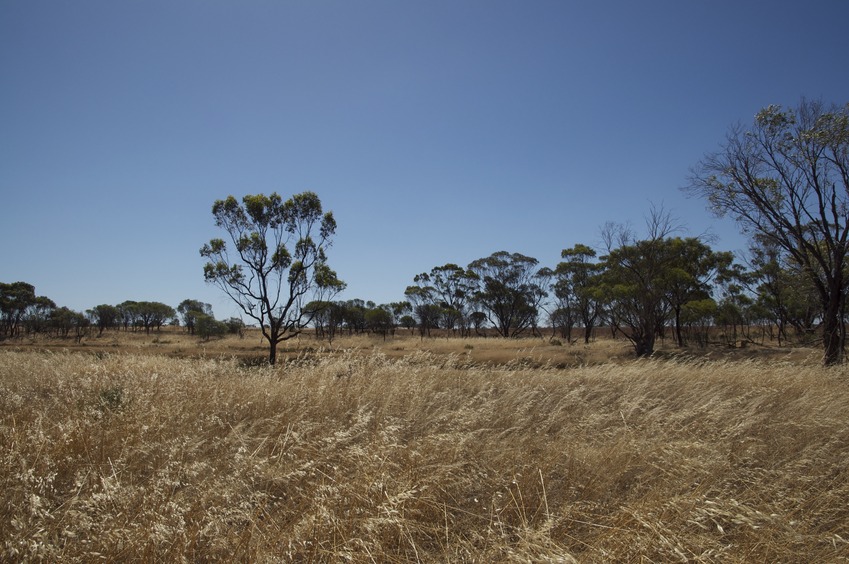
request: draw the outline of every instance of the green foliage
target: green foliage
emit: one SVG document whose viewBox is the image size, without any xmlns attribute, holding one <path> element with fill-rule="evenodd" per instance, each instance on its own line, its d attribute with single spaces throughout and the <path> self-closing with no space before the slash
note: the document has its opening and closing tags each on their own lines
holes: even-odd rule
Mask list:
<svg viewBox="0 0 849 564">
<path fill-rule="evenodd" d="M 584 342 L 589 343 L 593 328 L 603 312 L 603 302 L 597 288 L 597 278 L 603 268 L 602 264 L 594 261 L 596 254 L 595 250 L 583 244 L 576 244 L 574 247 L 562 250 L 561 257 L 565 260 L 558 264 L 554 271 L 554 278 L 552 289 L 555 299 L 555 308 L 550 317 L 553 326 L 559 328 L 563 337 L 571 341 L 571 327 L 579 321 L 584 328 Z"/>
<path fill-rule="evenodd" d="M 469 270 L 476 276 L 480 284 L 474 295 L 474 302 L 493 324 L 500 335 L 504 337 L 515 337 L 536 324 L 541 302 L 547 295 L 544 280 L 547 270 L 537 270 L 538 260 L 521 254 L 499 251 L 487 257 L 473 261 L 469 266 Z"/>
<path fill-rule="evenodd" d="M 733 254 L 728 252 L 716 252 L 698 238 L 681 238 L 677 237 L 667 240 L 671 252 L 675 258 L 667 274 L 667 285 L 666 299 L 671 310 L 674 323 L 676 342 L 683 347 L 685 343 L 682 315 L 684 307 L 689 303 L 709 300 L 711 296 L 711 287 L 714 280 L 727 275 L 733 264 Z"/>
<path fill-rule="evenodd" d="M 236 334 L 242 337 L 245 326 L 244 322 L 240 318 L 236 317 L 231 317 L 224 321 L 227 327 L 227 332 L 230 334 Z"/>
<path fill-rule="evenodd" d="M 653 353 L 656 334 L 664 322 L 668 311 L 665 297 L 668 290 L 669 274 L 676 258 L 670 246 L 663 237 L 634 241 L 611 250 L 607 256 L 602 258 L 605 268 L 600 280 L 602 294 L 606 299 L 613 323 L 632 343 L 637 356 L 648 356 Z"/>
<path fill-rule="evenodd" d="M 419 285 L 406 287 L 405 294 L 411 305 L 411 310 L 419 327 L 419 331 L 422 336 L 430 335 L 431 329 L 438 327 L 442 309 L 435 301 L 436 297 L 435 291 L 432 287 L 426 286 Z M 417 277 L 420 282 L 421 277 Z"/>
<path fill-rule="evenodd" d="M 416 322 L 414 318 L 410 315 L 403 315 L 400 319 L 400 325 L 407 329 L 412 329 L 416 326 Z"/>
<path fill-rule="evenodd" d="M 49 321 L 51 327 L 59 337 L 68 337 L 72 335 L 79 341 L 87 334 L 91 322 L 84 314 L 71 310 L 66 307 L 62 307 L 51 310 Z"/>
<path fill-rule="evenodd" d="M 47 332 L 50 328 L 50 319 L 57 306 L 53 301 L 48 298 L 40 295 L 24 312 L 23 323 L 27 331 L 35 333 Z"/>
<path fill-rule="evenodd" d="M 100 335 L 106 330 L 117 326 L 120 318 L 120 313 L 117 307 L 105 304 L 102 304 L 86 311 L 88 315 L 98 330 Z"/>
<path fill-rule="evenodd" d="M 375 333 L 382 334 L 385 339 L 388 332 L 390 332 L 393 328 L 393 318 L 391 313 L 386 309 L 379 307 L 369 309 L 365 313 L 365 323 L 369 330 Z"/>
<path fill-rule="evenodd" d="M 463 335 L 467 335 L 469 330 L 469 322 L 468 318 L 469 310 L 474 294 L 478 287 L 478 278 L 475 273 L 452 263 L 441 266 L 435 267 L 428 273 L 422 273 L 414 277 L 415 286 L 408 287 L 406 293 L 408 300 L 418 305 L 426 305 L 435 306 L 441 309 L 439 324 L 443 327 L 458 330 Z M 428 318 L 433 311 L 429 310 Z"/>
<path fill-rule="evenodd" d="M 704 299 L 689 301 L 682 306 L 682 322 L 686 324 L 700 324 L 709 325 L 717 315 L 718 308 L 716 301 L 711 298 L 704 298 Z"/>
<path fill-rule="evenodd" d="M 846 269 L 849 242 L 849 105 L 826 107 L 822 103 L 803 100 L 794 110 L 771 105 L 758 113 L 752 128 L 733 127 L 720 151 L 708 155 L 698 164 L 692 178 L 690 190 L 706 199 L 717 214 L 733 216 L 749 234 L 756 235 L 792 258 L 813 287 L 818 297 L 823 339 L 823 363 L 829 366 L 843 361 L 845 336 L 843 317 L 845 297 L 849 284 Z"/>
<path fill-rule="evenodd" d="M 245 315 L 257 321 L 270 345 L 269 362 L 275 364 L 277 345 L 284 340 L 294 337 L 313 321 L 320 309 L 305 307 L 310 303 L 326 301 L 346 287 L 327 263 L 326 251 L 330 247 L 337 226 L 331 212 L 324 213 L 318 196 L 311 192 L 302 192 L 285 201 L 276 193 L 243 196 L 241 205 L 232 195 L 214 203 L 212 208 L 215 224 L 226 232 L 230 245 L 222 238 L 213 239 L 200 249 L 200 255 L 209 261 L 204 265 L 204 277 L 206 281 L 219 287 L 237 304 Z"/>
<path fill-rule="evenodd" d="M 230 332 L 230 326 L 226 323 L 215 319 L 211 315 L 207 315 L 199 312 L 196 316 L 195 325 L 195 333 L 204 340 L 208 340 L 212 337 L 222 337 Z"/>
<path fill-rule="evenodd" d="M 212 316 L 212 309 L 211 305 L 197 300 L 189 299 L 185 299 L 177 306 L 177 311 L 181 316 L 185 327 L 191 334 L 195 334 L 195 328 L 196 320 L 199 315 L 203 315 Z"/>
<path fill-rule="evenodd" d="M 159 331 L 163 325 L 171 321 L 176 317 L 177 313 L 172 307 L 160 302 L 142 301 L 138 302 L 134 301 L 125 301 L 116 306 L 119 313 L 120 321 L 125 329 L 144 329 L 146 333 L 150 333 L 153 329 Z"/>
<path fill-rule="evenodd" d="M 0 283 L 0 336 L 12 337 L 17 335 L 27 309 L 35 304 L 37 299 L 34 286 L 25 282 L 16 282 L 12 283 Z"/>
</svg>

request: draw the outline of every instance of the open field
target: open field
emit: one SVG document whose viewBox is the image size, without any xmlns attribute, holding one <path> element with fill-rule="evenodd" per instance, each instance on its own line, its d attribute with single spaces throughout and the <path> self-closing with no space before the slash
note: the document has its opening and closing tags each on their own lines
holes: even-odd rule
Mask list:
<svg viewBox="0 0 849 564">
<path fill-rule="evenodd" d="M 415 332 L 399 329 L 395 336 L 363 335 L 341 336 L 331 341 L 316 338 L 308 332 L 279 344 L 278 353 L 282 360 L 302 360 L 354 354 L 360 356 L 378 352 L 390 358 L 401 358 L 410 354 L 431 353 L 437 356 L 458 355 L 469 365 L 571 368 L 589 365 L 632 362 L 634 355 L 630 343 L 623 338 L 611 340 L 606 329 L 598 329 L 595 340 L 587 346 L 582 342 L 572 345 L 552 337 L 549 329 L 543 337 L 504 339 L 497 336 L 461 338 L 443 335 L 422 338 Z M 232 335 L 207 341 L 191 335 L 181 328 L 166 327 L 158 332 L 112 330 L 98 337 L 95 331 L 77 343 L 74 339 L 35 335 L 0 341 L 0 350 L 29 351 L 69 351 L 97 354 L 129 353 L 137 355 L 157 355 L 177 358 L 222 359 L 237 359 L 246 365 L 260 365 L 268 359 L 268 346 L 257 328 L 247 328 L 242 337 Z M 822 350 L 806 347 L 782 347 L 751 344 L 741 348 L 713 345 L 707 348 L 693 348 L 680 349 L 671 341 L 657 343 L 655 356 L 659 358 L 697 358 L 705 360 L 742 360 L 787 361 L 809 365 L 820 365 Z"/>
<path fill-rule="evenodd" d="M 698 358 L 672 357 L 631 362 L 625 343 L 604 341 L 585 347 L 553 346 L 544 341 L 377 339 L 341 340 L 328 350 L 309 338 L 292 344 L 286 364 L 273 368 L 245 362 L 264 353 L 252 336 L 204 344 L 174 332 L 110 345 L 111 335 L 83 342 L 79 350 L 59 350 L 49 342 L 8 342 L 0 348 L 0 441 L 2 445 L 0 525 L 2 560 L 85 561 L 233 561 L 428 562 L 558 561 L 833 562 L 849 558 L 849 367 L 819 368 L 817 351 L 783 349 L 764 351 L 763 360 L 723 358 L 720 350 Z"/>
</svg>

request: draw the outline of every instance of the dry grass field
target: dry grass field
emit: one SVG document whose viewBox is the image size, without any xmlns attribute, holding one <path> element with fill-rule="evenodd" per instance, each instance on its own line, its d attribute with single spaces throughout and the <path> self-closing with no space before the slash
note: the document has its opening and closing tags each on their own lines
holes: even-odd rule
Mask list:
<svg viewBox="0 0 849 564">
<path fill-rule="evenodd" d="M 849 367 L 822 369 L 816 351 L 782 349 L 734 359 L 719 353 L 689 357 L 661 354 L 659 359 L 631 361 L 625 343 L 602 341 L 588 346 L 555 346 L 544 340 L 452 339 L 342 339 L 331 348 L 309 339 L 289 344 L 288 361 L 276 367 L 254 365 L 264 350 L 254 336 L 202 343 L 177 333 L 156 335 L 106 336 L 64 349 L 51 342 L 14 341 L 0 346 L 0 483 L 0 559 L 7 561 L 88 562 L 92 561 L 505 562 L 831 562 L 849 560 Z"/>
</svg>

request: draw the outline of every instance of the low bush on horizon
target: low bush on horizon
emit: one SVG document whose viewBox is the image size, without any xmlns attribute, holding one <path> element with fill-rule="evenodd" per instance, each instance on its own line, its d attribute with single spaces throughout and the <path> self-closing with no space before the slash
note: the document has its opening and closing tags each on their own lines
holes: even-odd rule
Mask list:
<svg viewBox="0 0 849 564">
<path fill-rule="evenodd" d="M 849 432 L 847 367 L 823 368 L 786 362 L 651 360 L 563 369 L 512 362 L 496 367 L 472 363 L 466 354 L 408 351 L 395 359 L 383 353 L 318 355 L 276 367 L 249 367 L 235 359 L 168 358 L 160 355 L 51 353 L 0 350 L 0 440 L 3 445 L 0 559 L 12 561 L 175 560 L 411 562 L 426 561 L 699 561 L 703 562 L 834 561 L 849 558 Z"/>
</svg>

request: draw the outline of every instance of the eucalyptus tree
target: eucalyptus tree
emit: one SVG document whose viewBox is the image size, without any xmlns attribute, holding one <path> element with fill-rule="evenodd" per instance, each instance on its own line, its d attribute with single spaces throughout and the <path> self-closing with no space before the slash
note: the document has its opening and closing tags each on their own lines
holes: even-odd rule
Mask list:
<svg viewBox="0 0 849 564">
<path fill-rule="evenodd" d="M 649 356 L 653 353 L 657 334 L 664 324 L 668 313 L 667 304 L 665 300 L 667 267 L 673 262 L 674 258 L 668 254 L 669 247 L 663 244 L 663 240 L 646 239 L 636 241 L 611 250 L 608 255 L 602 257 L 606 267 L 601 288 L 606 299 L 611 319 L 618 331 L 631 341 L 637 357 Z"/>
<path fill-rule="evenodd" d="M 118 323 L 120 318 L 120 313 L 117 307 L 106 304 L 102 304 L 89 309 L 86 313 L 98 329 L 98 334 L 102 335 L 105 330 L 115 327 Z"/>
<path fill-rule="evenodd" d="M 682 308 L 680 319 L 682 323 L 687 329 L 688 340 L 694 341 L 699 347 L 707 347 L 709 340 L 710 332 L 714 325 L 718 309 L 717 302 L 712 298 L 707 298 L 700 300 L 692 300 L 687 302 Z"/>
<path fill-rule="evenodd" d="M 348 329 L 348 334 L 362 334 L 367 330 L 366 313 L 370 308 L 375 306 L 373 302 L 357 298 L 340 303 L 342 314 L 343 325 Z"/>
<path fill-rule="evenodd" d="M 203 269 L 206 281 L 219 287 L 235 302 L 244 314 L 258 322 L 263 335 L 269 344 L 269 364 L 276 364 L 278 344 L 296 336 L 312 322 L 317 310 L 306 307 L 310 303 L 318 303 L 329 300 L 346 286 L 328 265 L 326 252 L 331 245 L 337 225 L 331 212 L 323 212 L 320 198 L 312 192 L 302 192 L 284 201 L 277 193 L 244 196 L 240 204 L 232 195 L 213 204 L 212 211 L 216 226 L 224 230 L 229 241 L 219 238 L 213 239 L 201 248 L 200 255 L 208 260 Z"/>
<path fill-rule="evenodd" d="M 668 236 L 675 230 L 669 214 L 661 210 L 653 210 L 647 222 L 648 234 L 644 239 L 638 239 L 631 230 L 624 227 L 608 224 L 604 233 L 608 254 L 602 257 L 603 271 L 598 280 L 599 291 L 605 300 L 609 319 L 615 330 L 622 333 L 631 342 L 638 357 L 650 356 L 653 352 L 657 335 L 663 328 L 669 315 L 669 306 L 666 297 L 669 289 L 670 273 L 676 262 L 677 256 Z"/>
<path fill-rule="evenodd" d="M 338 302 L 330 301 L 320 301 L 316 300 L 307 304 L 306 309 L 314 312 L 312 324 L 315 331 L 315 335 L 317 339 L 322 339 L 326 337 L 331 344 L 336 335 L 337 331 L 341 328 L 344 320 L 344 305 Z"/>
<path fill-rule="evenodd" d="M 727 344 L 735 347 L 739 339 L 746 341 L 751 341 L 751 326 L 758 320 L 763 318 L 766 309 L 757 304 L 757 295 L 751 290 L 752 284 L 752 274 L 741 265 L 735 264 L 719 277 L 716 289 L 717 299 L 717 306 L 715 318 L 716 326 L 721 329 Z"/>
<path fill-rule="evenodd" d="M 0 282 L 0 327 L 2 327 L 0 334 L 12 337 L 17 335 L 26 312 L 28 308 L 36 302 L 36 295 L 34 286 L 25 282 L 4 283 Z"/>
<path fill-rule="evenodd" d="M 65 338 L 69 336 L 73 330 L 75 339 L 79 343 L 88 332 L 91 322 L 84 314 L 71 310 L 66 307 L 60 307 L 52 310 L 49 320 L 51 327 L 57 336 Z"/>
<path fill-rule="evenodd" d="M 33 302 L 26 308 L 23 321 L 27 331 L 35 333 L 45 332 L 48 328 L 51 316 L 53 312 L 57 307 L 56 303 L 52 300 L 44 296 L 37 296 Z"/>
<path fill-rule="evenodd" d="M 385 338 L 386 332 L 391 332 L 394 336 L 396 328 L 403 325 L 403 319 L 410 316 L 408 314 L 412 312 L 411 305 L 408 301 L 398 301 L 376 306 L 367 312 L 367 317 L 366 321 L 370 331 L 383 332 Z M 385 317 L 382 313 L 375 313 L 375 310 L 380 310 L 386 313 Z"/>
<path fill-rule="evenodd" d="M 405 317 L 409 317 L 409 315 L 412 311 L 411 304 L 407 301 L 400 301 L 396 302 L 392 302 L 388 305 L 393 317 L 393 326 L 403 325 L 402 321 Z"/>
<path fill-rule="evenodd" d="M 552 336 L 559 334 L 563 338 L 567 340 L 570 344 L 574 343 L 572 337 L 572 332 L 576 324 L 576 314 L 574 306 L 570 303 L 571 299 L 571 294 L 567 294 L 565 298 L 558 297 L 554 308 L 549 314 L 549 319 L 552 329 Z"/>
<path fill-rule="evenodd" d="M 182 318 L 183 324 L 192 336 L 195 333 L 196 321 L 200 315 L 213 316 L 212 305 L 197 300 L 189 299 L 184 299 L 177 307 L 177 311 Z"/>
<path fill-rule="evenodd" d="M 400 316 L 399 321 L 400 325 L 411 332 L 415 328 L 416 324 L 415 318 L 408 314 Z"/>
<path fill-rule="evenodd" d="M 155 329 L 159 331 L 163 324 L 176 317 L 176 311 L 170 306 L 160 302 L 145 301 L 135 302 L 135 308 L 136 322 L 145 329 L 145 332 L 149 334 L 151 330 Z"/>
<path fill-rule="evenodd" d="M 420 337 L 431 336 L 431 330 L 439 327 L 439 322 L 442 315 L 442 308 L 434 302 L 434 292 L 433 288 L 426 286 L 415 285 L 406 287 L 405 295 L 411 305 L 411 311 L 416 321 L 419 331 Z"/>
<path fill-rule="evenodd" d="M 684 238 L 676 237 L 665 240 L 670 247 L 668 251 L 674 257 L 666 277 L 666 297 L 673 319 L 676 343 L 683 347 L 685 343 L 682 330 L 684 309 L 689 303 L 712 299 L 712 286 L 715 279 L 728 271 L 733 262 L 733 253 L 715 251 L 701 239 L 692 237 Z M 703 304 L 699 307 L 703 310 L 707 307 Z"/>
<path fill-rule="evenodd" d="M 392 331 L 394 327 L 392 310 L 387 306 L 377 306 L 368 309 L 365 313 L 365 322 L 369 331 L 383 336 L 384 342 L 388 333 Z"/>
<path fill-rule="evenodd" d="M 119 320 L 125 331 L 129 330 L 131 327 L 135 331 L 138 325 L 138 302 L 130 300 L 119 303 L 116 307 L 119 314 Z"/>
<path fill-rule="evenodd" d="M 757 295 L 757 301 L 765 310 L 769 311 L 777 329 L 778 346 L 789 340 L 788 328 L 792 327 L 795 331 L 796 336 L 808 336 L 813 332 L 820 311 L 816 289 L 793 258 L 774 243 L 756 235 L 753 240 L 749 250 L 750 258 L 750 284 Z"/>
<path fill-rule="evenodd" d="M 817 292 L 822 322 L 823 364 L 832 365 L 842 362 L 844 355 L 845 327 L 843 321 L 847 283 L 847 253 L 849 249 L 849 105 L 827 107 L 820 102 L 802 100 L 795 110 L 773 105 L 758 112 L 751 128 L 732 127 L 721 149 L 704 157 L 694 169 L 689 189 L 693 193 L 705 197 L 715 213 L 734 217 L 746 233 L 760 235 L 785 251 L 796 261 Z"/>
<path fill-rule="evenodd" d="M 414 277 L 414 281 L 420 291 L 413 290 L 419 300 L 426 300 L 429 304 L 440 308 L 441 326 L 447 329 L 459 329 L 462 335 L 468 334 L 469 328 L 469 308 L 473 295 L 477 288 L 477 277 L 474 273 L 455 264 L 450 263 L 435 267 L 428 273 L 422 273 Z"/>
<path fill-rule="evenodd" d="M 785 263 L 787 255 L 776 245 L 755 234 L 750 245 L 749 251 L 753 285 L 756 285 L 759 301 L 772 315 L 773 320 L 777 328 L 778 345 L 782 346 L 782 340 L 786 341 L 790 315 L 788 304 L 789 286 L 787 280 Z"/>
<path fill-rule="evenodd" d="M 558 320 L 562 323 L 570 323 L 579 322 L 584 329 L 584 342 L 589 343 L 595 326 L 603 310 L 603 302 L 597 288 L 597 278 L 604 266 L 595 260 L 597 254 L 595 250 L 583 244 L 577 244 L 562 251 L 561 256 L 564 260 L 555 267 L 552 289 L 557 303 Z"/>
<path fill-rule="evenodd" d="M 547 296 L 546 287 L 550 269 L 537 269 L 538 260 L 521 254 L 499 251 L 487 257 L 476 260 L 469 264 L 468 270 L 475 274 L 480 283 L 473 300 L 502 337 L 515 337 L 530 328 L 535 327 L 542 302 Z"/>
<path fill-rule="evenodd" d="M 197 335 L 207 342 L 212 337 L 216 337 L 221 338 L 229 332 L 229 328 L 227 323 L 215 319 L 211 314 L 195 311 L 194 322 Z"/>
</svg>

